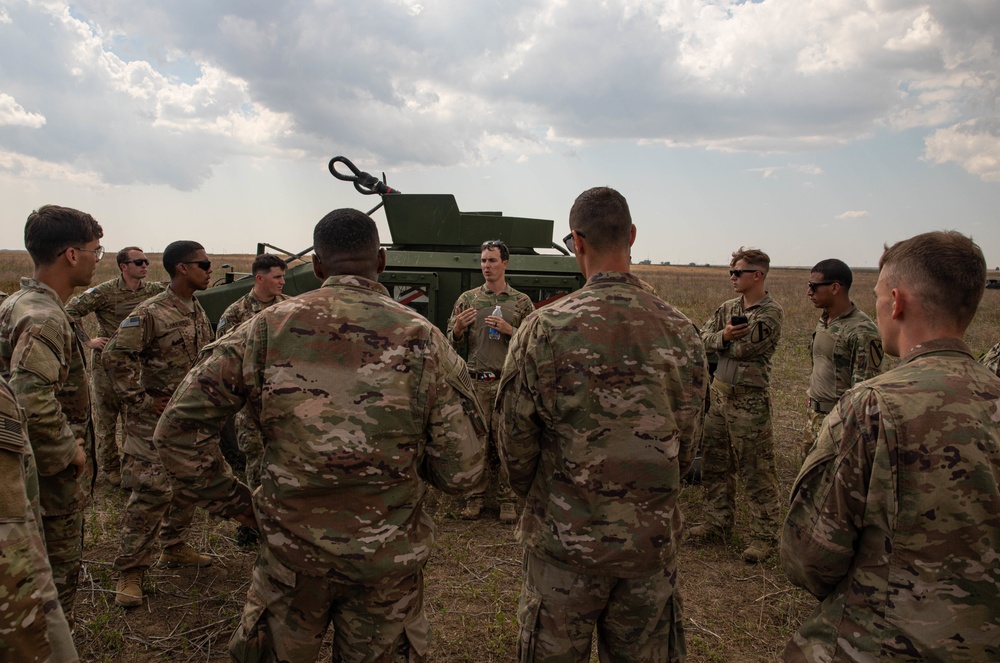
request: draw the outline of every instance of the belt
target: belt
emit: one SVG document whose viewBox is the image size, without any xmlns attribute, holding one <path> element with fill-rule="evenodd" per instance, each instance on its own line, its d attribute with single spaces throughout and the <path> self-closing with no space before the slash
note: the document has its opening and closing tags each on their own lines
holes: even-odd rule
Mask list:
<svg viewBox="0 0 1000 663">
<path fill-rule="evenodd" d="M 760 392 L 764 390 L 761 388 L 738 385 L 731 385 L 717 378 L 713 378 L 712 385 L 715 389 L 728 396 Z"/>
<path fill-rule="evenodd" d="M 469 371 L 469 374 L 471 378 L 478 381 L 491 382 L 495 381 L 499 378 L 494 372 L 488 371 L 483 372 Z"/>
<path fill-rule="evenodd" d="M 809 401 L 809 406 L 812 411 L 823 414 L 827 414 L 831 412 L 835 404 L 834 402 L 823 402 L 810 398 Z"/>
</svg>

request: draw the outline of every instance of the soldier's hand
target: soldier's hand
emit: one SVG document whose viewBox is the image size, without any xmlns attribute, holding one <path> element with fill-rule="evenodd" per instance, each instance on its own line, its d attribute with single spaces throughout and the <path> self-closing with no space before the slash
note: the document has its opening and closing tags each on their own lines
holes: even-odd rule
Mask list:
<svg viewBox="0 0 1000 663">
<path fill-rule="evenodd" d="M 103 351 L 109 340 L 109 337 L 99 337 L 92 339 L 86 343 L 86 347 L 93 349 Z"/>
<path fill-rule="evenodd" d="M 453 335 L 456 339 L 462 337 L 467 329 L 474 323 L 476 315 L 476 310 L 472 308 L 464 310 L 456 316 L 455 323 L 453 327 Z"/>
<path fill-rule="evenodd" d="M 750 323 L 742 323 L 744 324 L 737 325 L 727 324 L 723 331 L 723 341 L 730 341 L 742 338 L 750 332 Z"/>
<path fill-rule="evenodd" d="M 495 317 L 491 315 L 486 317 L 485 321 L 488 326 L 494 328 L 503 335 L 510 336 L 514 333 L 514 329 L 512 325 L 501 317 Z"/>
<path fill-rule="evenodd" d="M 76 451 L 73 458 L 70 462 L 70 465 L 76 466 L 75 476 L 78 477 L 84 472 L 86 465 L 86 454 L 84 450 L 84 440 L 81 438 L 77 438 L 76 441 L 77 444 Z"/>
</svg>

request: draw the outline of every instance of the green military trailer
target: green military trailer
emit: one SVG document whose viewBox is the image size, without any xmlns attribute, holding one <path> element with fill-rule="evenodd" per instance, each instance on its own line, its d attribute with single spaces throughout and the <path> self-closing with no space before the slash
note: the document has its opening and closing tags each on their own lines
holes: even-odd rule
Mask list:
<svg viewBox="0 0 1000 663">
<path fill-rule="evenodd" d="M 581 287 L 585 283 L 574 258 L 562 247 L 553 242 L 554 221 L 550 220 L 504 216 L 501 212 L 461 212 L 452 194 L 404 194 L 387 187 L 383 181 L 357 169 L 345 158 L 337 157 L 330 161 L 330 172 L 339 179 L 352 182 L 360 193 L 381 195 L 381 201 L 369 214 L 383 207 L 392 242 L 386 243 L 387 267 L 379 279 L 394 298 L 422 314 L 444 331 L 454 303 L 461 293 L 484 283 L 480 267 L 480 246 L 487 240 L 503 240 L 511 255 L 505 277 L 510 285 L 528 295 L 539 307 Z M 254 280 L 247 274 L 228 273 L 225 283 L 196 294 L 212 322 L 216 324 L 226 307 L 251 289 Z M 313 273 L 311 262 L 303 259 L 312 247 L 290 256 L 284 293 L 293 296 L 319 287 L 320 283 Z M 337 170 L 337 164 L 344 164 L 351 171 L 348 175 Z M 263 253 L 269 245 L 258 243 L 257 254 Z M 546 254 L 540 253 L 539 249 L 556 251 Z"/>
</svg>

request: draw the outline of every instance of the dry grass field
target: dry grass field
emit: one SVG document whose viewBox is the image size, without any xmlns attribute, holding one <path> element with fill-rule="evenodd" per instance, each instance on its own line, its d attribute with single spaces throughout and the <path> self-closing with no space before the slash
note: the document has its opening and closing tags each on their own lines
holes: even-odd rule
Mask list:
<svg viewBox="0 0 1000 663">
<path fill-rule="evenodd" d="M 100 481 L 86 529 L 85 566 L 77 602 L 76 642 L 84 661 L 227 661 L 226 643 L 239 617 L 254 557 L 233 544 L 234 524 L 213 522 L 199 512 L 191 544 L 215 557 L 214 566 L 200 571 L 152 570 L 147 583 L 148 599 L 143 606 L 127 613 L 114 605 L 111 566 L 126 497 Z M 514 661 L 517 605 L 522 553 L 513 538 L 513 528 L 490 520 L 468 523 L 454 518 L 455 502 L 436 497 L 431 505 L 438 523 L 437 545 L 427 569 L 425 600 L 434 635 L 430 661 Z M 732 540 L 704 545 L 685 545 L 680 552 L 680 581 L 685 607 L 689 662 L 774 662 L 801 619 L 814 608 L 814 599 L 786 582 L 776 557 L 761 565 L 745 565 L 740 558 L 747 517 L 742 513 Z M 805 295 L 806 269 L 773 269 L 769 277 L 770 292 L 785 308 L 785 325 L 776 355 L 773 380 L 774 424 L 781 488 L 786 495 L 797 471 L 796 453 L 805 419 L 804 396 L 810 366 L 806 346 L 817 316 Z M 699 325 L 732 293 L 725 269 L 716 267 L 639 266 L 635 271 Z M 1000 291 L 989 290 L 966 340 L 977 354 L 992 345 L 1000 333 Z M 16 289 L 17 275 L 31 271 L 24 254 L 0 253 L 0 291 Z M 859 272 L 853 290 L 856 303 L 872 315 L 875 272 Z M 685 487 L 681 500 L 686 519 L 697 522 L 702 508 L 701 488 Z M 212 256 L 217 265 L 226 262 L 245 272 L 253 256 Z M 113 260 L 103 260 L 95 283 L 115 275 Z M 153 268 L 152 278 L 166 277 Z"/>
</svg>

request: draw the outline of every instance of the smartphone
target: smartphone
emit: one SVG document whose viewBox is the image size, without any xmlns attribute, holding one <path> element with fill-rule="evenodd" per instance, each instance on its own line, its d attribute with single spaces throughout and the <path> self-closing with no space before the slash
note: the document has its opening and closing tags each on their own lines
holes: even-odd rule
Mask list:
<svg viewBox="0 0 1000 663">
<path fill-rule="evenodd" d="M 746 324 L 749 322 L 747 316 L 739 315 L 734 315 L 731 319 L 731 325 L 736 326 Z"/>
</svg>

